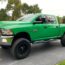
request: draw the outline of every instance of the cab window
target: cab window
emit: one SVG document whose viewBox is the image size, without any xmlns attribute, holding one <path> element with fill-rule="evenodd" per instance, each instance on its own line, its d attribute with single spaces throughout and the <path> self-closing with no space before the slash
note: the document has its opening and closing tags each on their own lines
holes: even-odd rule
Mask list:
<svg viewBox="0 0 65 65">
<path fill-rule="evenodd" d="M 51 24 L 55 23 L 56 20 L 54 16 L 46 16 L 47 22 L 47 23 L 51 23 Z"/>
<path fill-rule="evenodd" d="M 39 23 L 39 24 L 46 23 L 46 18 L 40 16 L 38 17 L 37 17 L 35 21 Z"/>
</svg>

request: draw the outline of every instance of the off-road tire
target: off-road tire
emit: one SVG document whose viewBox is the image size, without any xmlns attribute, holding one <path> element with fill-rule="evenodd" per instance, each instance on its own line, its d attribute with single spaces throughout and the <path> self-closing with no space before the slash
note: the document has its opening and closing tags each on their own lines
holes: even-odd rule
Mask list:
<svg viewBox="0 0 65 65">
<path fill-rule="evenodd" d="M 29 40 L 24 38 L 20 38 L 15 41 L 14 42 L 14 43 L 11 48 L 11 52 L 14 57 L 18 59 L 23 59 L 27 57 L 30 53 L 31 49 L 31 45 Z"/>
</svg>

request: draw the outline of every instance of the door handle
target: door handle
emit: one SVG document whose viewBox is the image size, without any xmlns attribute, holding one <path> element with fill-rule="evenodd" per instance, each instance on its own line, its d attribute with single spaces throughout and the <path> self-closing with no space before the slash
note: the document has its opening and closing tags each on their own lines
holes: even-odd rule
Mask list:
<svg viewBox="0 0 65 65">
<path fill-rule="evenodd" d="M 44 28 L 47 28 L 47 26 L 44 26 Z"/>
<path fill-rule="evenodd" d="M 57 29 L 59 26 L 56 26 Z"/>
</svg>

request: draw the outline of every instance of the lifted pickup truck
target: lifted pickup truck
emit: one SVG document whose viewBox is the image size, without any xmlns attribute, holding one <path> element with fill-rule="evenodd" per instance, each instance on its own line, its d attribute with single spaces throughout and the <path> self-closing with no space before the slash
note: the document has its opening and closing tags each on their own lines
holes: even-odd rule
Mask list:
<svg viewBox="0 0 65 65">
<path fill-rule="evenodd" d="M 27 15 L 26 15 L 22 17 L 15 21 L 11 21 L 7 22 L 9 21 L 3 22 L 5 21 L 0 22 L 0 44 L 2 48 L 6 48 L 10 47 L 12 55 L 16 58 L 18 59 L 22 59 L 28 56 L 31 50 L 31 43 L 34 44 L 33 42 L 38 41 L 44 40 L 45 41 L 52 39 L 60 39 L 61 41 L 62 46 L 65 46 L 65 24 L 60 24 L 57 19 L 58 18 L 52 15 L 38 14 L 29 14 Z"/>
</svg>

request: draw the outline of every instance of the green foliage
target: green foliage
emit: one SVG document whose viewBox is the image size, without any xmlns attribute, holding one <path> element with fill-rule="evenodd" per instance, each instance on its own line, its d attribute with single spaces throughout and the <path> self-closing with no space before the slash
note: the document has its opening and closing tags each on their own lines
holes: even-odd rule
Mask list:
<svg viewBox="0 0 65 65">
<path fill-rule="evenodd" d="M 55 65 L 65 65 L 65 60 L 62 61 Z"/>
<path fill-rule="evenodd" d="M 29 9 L 29 13 L 40 13 L 41 12 L 41 8 L 40 10 L 37 4 L 36 5 L 30 6 Z"/>
<path fill-rule="evenodd" d="M 57 16 L 59 23 L 60 23 L 64 24 L 65 22 L 65 16 L 61 17 Z"/>
<path fill-rule="evenodd" d="M 6 14 L 6 10 L 5 9 L 1 9 L 0 12 L 0 19 L 1 21 L 6 20 L 8 20 L 10 17 Z"/>
<path fill-rule="evenodd" d="M 37 4 L 32 6 L 27 5 L 29 4 L 24 3 L 22 6 L 22 9 L 23 13 L 27 14 L 32 13 L 40 13 L 41 12 L 41 8 L 40 10 Z"/>
<path fill-rule="evenodd" d="M 22 11 L 25 15 L 26 14 L 29 12 L 29 8 L 28 4 L 24 3 L 22 6 Z"/>
<path fill-rule="evenodd" d="M 65 23 L 65 16 L 62 17 L 63 23 Z"/>
<path fill-rule="evenodd" d="M 57 16 L 57 18 L 59 23 L 63 23 L 62 17 Z"/>
<path fill-rule="evenodd" d="M 21 16 L 21 9 L 22 5 L 20 0 L 8 0 L 8 3 L 6 9 L 7 11 L 12 10 L 13 10 L 12 16 L 12 20 L 15 20 Z"/>
<path fill-rule="evenodd" d="M 0 18 L 0 20 L 4 20 L 8 18 L 8 20 L 15 20 L 22 16 L 22 14 L 37 13 L 40 13 L 41 12 L 41 8 L 40 10 L 37 4 L 32 6 L 30 6 L 27 4 L 26 3 L 22 4 L 21 1 L 22 0 L 8 0 L 8 1 L 7 5 L 3 12 L 1 11 L 0 10 L 0 14 L 4 17 Z M 6 13 L 9 11 L 11 11 L 9 10 L 13 10 L 12 16 L 10 18 Z M 1 1 L 7 1 L 7 0 L 0 0 Z"/>
</svg>

